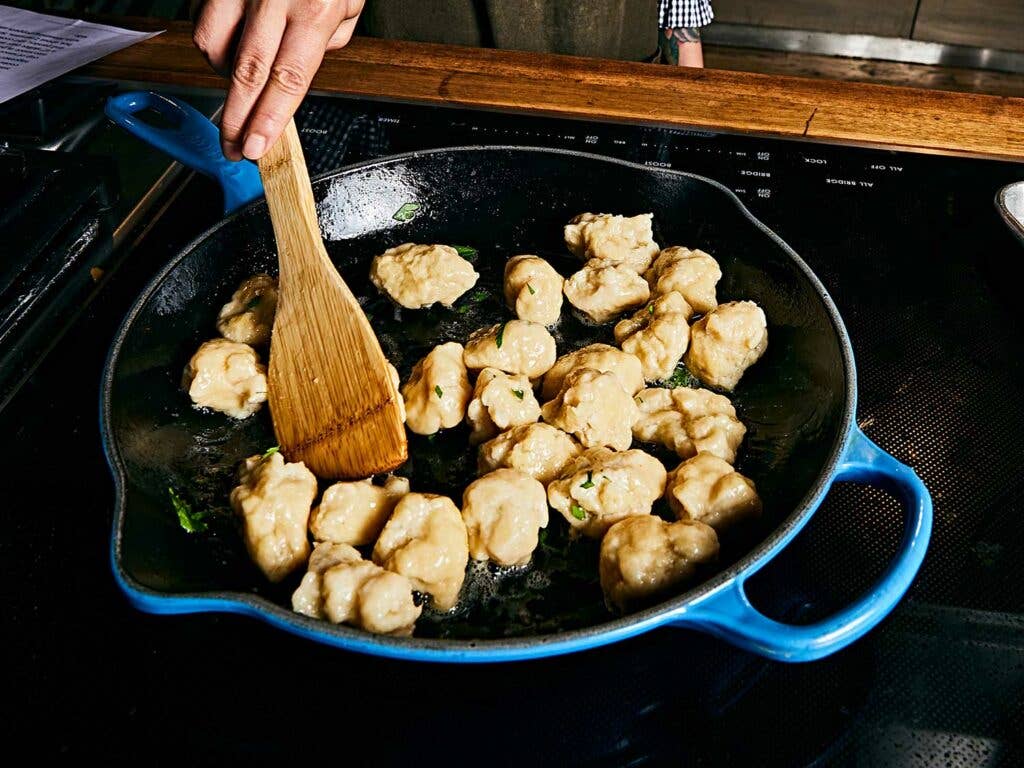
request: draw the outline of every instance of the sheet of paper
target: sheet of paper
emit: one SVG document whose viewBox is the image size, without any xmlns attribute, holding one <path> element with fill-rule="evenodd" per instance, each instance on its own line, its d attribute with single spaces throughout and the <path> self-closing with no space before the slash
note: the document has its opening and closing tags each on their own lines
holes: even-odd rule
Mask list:
<svg viewBox="0 0 1024 768">
<path fill-rule="evenodd" d="M 161 32 L 138 32 L 72 19 L 61 18 L 0 5 L 0 104 L 10 99 L 74 69 L 140 41 L 155 36 Z"/>
</svg>

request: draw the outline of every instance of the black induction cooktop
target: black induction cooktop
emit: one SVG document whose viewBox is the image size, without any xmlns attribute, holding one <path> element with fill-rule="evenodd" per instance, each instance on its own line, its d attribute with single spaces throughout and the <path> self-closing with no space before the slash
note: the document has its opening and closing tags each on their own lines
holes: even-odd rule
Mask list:
<svg viewBox="0 0 1024 768">
<path fill-rule="evenodd" d="M 296 117 L 312 174 L 381 155 L 441 146 L 507 144 L 571 148 L 700 173 L 727 185 L 811 265 L 836 300 L 852 338 L 859 367 L 859 424 L 872 439 L 915 468 L 934 495 L 935 527 L 930 553 L 908 597 L 875 632 L 832 658 L 802 666 L 767 662 L 695 632 L 663 630 L 617 645 L 567 657 L 492 667 L 428 666 L 363 657 L 312 644 L 237 616 L 154 617 L 134 612 L 113 585 L 107 554 L 112 491 L 101 453 L 95 416 L 100 368 L 116 326 L 139 290 L 167 259 L 218 217 L 219 194 L 205 178 L 191 181 L 0 418 L 4 436 L 3 521 L 5 684 L 3 731 L 16 741 L 29 738 L 37 751 L 124 757 L 280 760 L 313 755 L 356 764 L 622 765 L 993 765 L 1024 764 L 1024 479 L 1019 442 L 1024 430 L 1024 324 L 1011 271 L 1024 254 L 995 211 L 992 200 L 1000 186 L 1024 177 L 1024 165 L 675 130 L 311 97 Z M 810 622 L 844 604 L 872 583 L 896 548 L 902 524 L 896 501 L 876 489 L 839 485 L 796 542 L 747 584 L 754 602 L 772 617 Z"/>
</svg>

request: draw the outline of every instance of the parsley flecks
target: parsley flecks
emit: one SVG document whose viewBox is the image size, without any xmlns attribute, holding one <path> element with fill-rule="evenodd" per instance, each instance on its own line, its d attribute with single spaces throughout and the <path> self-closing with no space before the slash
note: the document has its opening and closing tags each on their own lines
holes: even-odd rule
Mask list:
<svg viewBox="0 0 1024 768">
<path fill-rule="evenodd" d="M 279 444 L 267 449 L 267 451 L 262 455 L 261 460 L 265 460 L 274 454 L 279 452 L 280 448 Z"/>
<path fill-rule="evenodd" d="M 593 488 L 595 484 L 592 479 L 592 471 L 588 470 L 587 473 L 587 480 L 579 486 L 584 489 L 588 489 Z"/>
<path fill-rule="evenodd" d="M 407 202 L 400 207 L 393 215 L 393 219 L 400 222 L 406 222 L 414 218 L 416 214 L 421 207 L 420 203 L 412 202 Z"/>
<path fill-rule="evenodd" d="M 691 373 L 680 363 L 671 376 L 662 383 L 663 386 L 668 388 L 685 387 L 693 387 L 697 382 Z"/>
<path fill-rule="evenodd" d="M 513 394 L 520 400 L 524 399 L 525 392 L 524 390 L 520 390 L 512 389 Z"/>
<path fill-rule="evenodd" d="M 530 283 L 527 283 L 527 287 L 531 295 L 533 295 L 537 292 L 535 290 Z"/>
<path fill-rule="evenodd" d="M 167 488 L 171 503 L 176 513 L 179 524 L 183 530 L 191 534 L 206 531 L 209 524 L 205 522 L 208 512 L 193 512 L 190 505 L 172 488 Z"/>
<path fill-rule="evenodd" d="M 248 311 L 255 309 L 260 303 L 262 298 L 259 294 L 251 299 L 245 306 L 245 310 Z"/>
<path fill-rule="evenodd" d="M 649 314 L 654 314 L 655 309 L 653 303 L 648 306 L 648 310 Z"/>
<path fill-rule="evenodd" d="M 470 246 L 457 245 L 453 247 L 461 258 L 472 261 L 478 254 L 478 250 Z"/>
<path fill-rule="evenodd" d="M 587 514 L 586 510 L 579 505 L 574 502 L 571 506 L 570 511 L 573 517 L 579 520 L 584 520 Z"/>
<path fill-rule="evenodd" d="M 507 323 L 501 325 L 501 327 L 496 337 L 496 344 L 497 348 L 501 349 L 503 342 L 503 337 Z"/>
<path fill-rule="evenodd" d="M 438 385 L 435 385 L 434 390 L 434 391 L 439 398 L 443 397 L 443 392 L 442 388 Z"/>
<path fill-rule="evenodd" d="M 483 300 L 488 298 L 490 294 L 486 289 L 477 289 L 470 295 L 470 299 L 474 302 L 479 302 Z"/>
</svg>

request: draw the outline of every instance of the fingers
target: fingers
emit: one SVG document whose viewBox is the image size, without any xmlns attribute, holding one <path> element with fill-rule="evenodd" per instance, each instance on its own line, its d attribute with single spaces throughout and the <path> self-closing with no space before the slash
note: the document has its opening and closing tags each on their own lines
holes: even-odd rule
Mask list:
<svg viewBox="0 0 1024 768">
<path fill-rule="evenodd" d="M 331 23 L 305 23 L 299 20 L 291 22 L 286 29 L 266 84 L 249 119 L 242 150 L 243 156 L 254 160 L 259 158 L 277 139 L 305 96 L 314 75 L 319 67 L 330 36 L 337 27 L 339 19 Z"/>
<path fill-rule="evenodd" d="M 342 48 L 350 41 L 356 27 L 358 20 L 358 15 L 344 20 L 338 27 L 328 42 L 326 49 L 330 51 Z"/>
<path fill-rule="evenodd" d="M 247 16 L 234 61 L 228 93 L 221 119 L 221 142 L 224 155 L 231 160 L 240 160 L 243 156 L 243 143 L 252 110 L 269 80 L 287 25 L 286 4 L 277 0 L 253 3 Z"/>
<path fill-rule="evenodd" d="M 244 16 L 244 0 L 209 0 L 203 3 L 195 20 L 193 35 L 194 43 L 214 69 L 225 75 L 231 68 L 233 43 Z"/>
</svg>

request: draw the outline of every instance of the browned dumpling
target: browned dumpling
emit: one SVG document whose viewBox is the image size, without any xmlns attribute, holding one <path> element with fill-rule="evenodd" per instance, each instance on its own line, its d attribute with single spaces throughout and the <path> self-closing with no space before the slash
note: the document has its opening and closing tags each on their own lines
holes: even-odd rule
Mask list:
<svg viewBox="0 0 1024 768">
<path fill-rule="evenodd" d="M 694 576 L 698 565 L 714 561 L 718 556 L 719 544 L 715 530 L 700 522 L 688 520 L 670 523 L 652 515 L 628 517 L 614 524 L 602 540 L 600 554 L 600 579 L 607 603 L 618 610 L 626 610 L 632 606 L 644 603 L 686 583 Z"/>
<path fill-rule="evenodd" d="M 636 440 L 663 444 L 682 458 L 689 458 L 701 451 L 710 453 L 730 463 L 735 461 L 737 450 L 747 430 L 737 417 L 735 409 L 725 396 L 703 389 L 679 387 L 673 389 L 651 388 L 641 391 L 634 399 L 639 408 L 640 415 L 633 425 L 633 435 Z"/>
<path fill-rule="evenodd" d="M 603 448 L 594 448 L 586 451 L 563 470 L 562 475 L 548 485 L 548 503 L 563 515 L 573 530 L 593 538 L 599 538 L 617 521 L 633 515 L 650 515 L 653 503 L 663 494 L 666 481 L 666 472 L 660 461 L 640 450 L 635 449 L 618 452 Z"/>
<path fill-rule="evenodd" d="M 541 398 L 546 401 L 555 397 L 561 389 L 566 376 L 573 370 L 581 368 L 590 368 L 615 374 L 621 386 L 630 394 L 637 394 L 644 386 L 641 363 L 635 356 L 604 343 L 595 343 L 560 356 L 544 377 L 541 389 Z"/>
<path fill-rule="evenodd" d="M 575 437 L 586 448 L 606 446 L 621 450 L 628 449 L 632 441 L 632 426 L 639 414 L 638 409 L 632 398 L 622 387 L 615 375 L 588 368 L 573 370 L 565 379 L 558 395 L 542 406 L 541 413 L 544 421 Z"/>
<path fill-rule="evenodd" d="M 602 259 L 612 264 L 622 265 L 638 273 L 645 271 L 659 251 L 659 245 L 654 242 L 652 228 L 653 214 L 649 213 L 631 217 L 608 214 L 582 213 L 572 219 L 564 229 L 566 245 L 573 254 L 582 259 Z"/>
<path fill-rule="evenodd" d="M 490 367 L 515 375 L 524 375 L 531 379 L 536 379 L 548 371 L 556 360 L 556 342 L 545 327 L 539 324 L 522 320 L 511 320 L 478 330 L 471 335 L 465 347 L 464 362 L 468 370 L 477 371 Z"/>
<path fill-rule="evenodd" d="M 635 356 L 640 360 L 644 379 L 648 381 L 656 381 L 670 378 L 688 348 L 690 332 L 688 321 L 693 312 L 681 294 L 673 291 L 657 297 L 646 306 L 637 311 L 632 317 L 619 321 L 614 328 L 615 338 L 624 351 Z"/>
<path fill-rule="evenodd" d="M 470 443 L 475 445 L 486 440 L 511 427 L 536 422 L 540 417 L 540 406 L 536 399 L 530 381 L 525 375 L 513 376 L 493 368 L 486 368 L 479 373 L 467 410 L 466 421 L 471 426 Z"/>
<path fill-rule="evenodd" d="M 371 266 L 370 277 L 375 286 L 401 306 L 412 309 L 424 308 L 438 302 L 449 307 L 461 296 L 476 284 L 479 277 L 471 263 L 461 257 L 454 247 L 436 244 L 428 245 L 407 243 L 387 250 L 374 258 Z"/>
<path fill-rule="evenodd" d="M 700 313 L 709 312 L 717 306 L 716 286 L 722 275 L 721 270 L 716 260 L 704 251 L 676 246 L 663 249 L 645 275 L 653 295 L 662 295 L 674 291 L 680 293 L 694 311 Z"/>
<path fill-rule="evenodd" d="M 590 259 L 584 266 L 565 281 L 563 291 L 569 302 L 595 323 L 603 323 L 644 304 L 650 296 L 649 284 L 635 271 L 627 266 L 600 259 Z"/>
<path fill-rule="evenodd" d="M 666 490 L 666 498 L 679 519 L 695 520 L 706 523 L 720 533 L 724 530 L 737 524 L 761 516 L 762 504 L 752 480 L 735 471 L 730 464 L 711 454 L 702 452 L 682 463 L 669 475 Z"/>
<path fill-rule="evenodd" d="M 336 482 L 324 491 L 319 505 L 313 509 L 310 520 L 310 531 L 315 541 L 324 541 L 360 546 L 371 544 L 375 541 L 399 500 L 410 491 L 410 482 L 405 478 L 393 475 L 388 477 L 383 485 L 375 485 L 369 478 L 358 481 Z"/>
<path fill-rule="evenodd" d="M 278 295 L 276 279 L 266 274 L 258 274 L 244 280 L 233 294 L 230 301 L 223 306 L 218 315 L 217 329 L 226 339 L 255 346 L 269 342 L 275 315 Z"/>
<path fill-rule="evenodd" d="M 267 399 L 267 388 L 266 367 L 260 362 L 257 353 L 248 345 L 223 339 L 216 339 L 203 343 L 189 361 L 183 379 L 183 384 L 196 407 L 212 409 L 237 419 L 247 418 L 257 411 Z"/>
<path fill-rule="evenodd" d="M 404 403 L 406 424 L 412 432 L 423 435 L 429 435 L 457 425 L 463 420 L 472 392 L 463 358 L 464 350 L 461 344 L 450 342 L 437 346 L 414 366 L 410 378 L 402 388 L 401 393 Z"/>
<path fill-rule="evenodd" d="M 517 470 L 536 479 L 545 485 L 559 475 L 567 465 L 581 453 L 582 449 L 576 440 L 559 429 L 548 424 L 535 423 L 511 428 L 480 446 L 478 457 L 478 472 L 484 474 L 498 468 L 508 468 Z"/>
<path fill-rule="evenodd" d="M 768 342 L 766 319 L 763 311 L 753 301 L 723 303 L 695 323 L 691 330 L 691 344 L 686 356 L 686 364 L 690 371 L 706 385 L 730 391 L 734 389 L 747 369 L 757 361 L 765 352 Z"/>
<path fill-rule="evenodd" d="M 498 469 L 481 477 L 469 485 L 464 492 L 462 514 L 468 532 L 470 556 L 475 560 L 490 560 L 501 566 L 514 566 L 527 564 L 537 546 L 539 529 L 546 527 L 548 520 L 548 505 L 544 486 L 534 478 L 512 469 Z"/>
<path fill-rule="evenodd" d="M 512 257 L 506 264 L 504 275 L 504 293 L 507 305 L 514 310 L 519 319 L 538 323 L 549 327 L 559 320 L 563 299 L 563 278 L 547 261 L 535 255 L 518 255 Z"/>
</svg>

